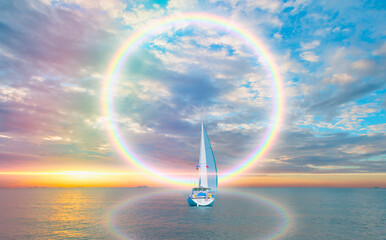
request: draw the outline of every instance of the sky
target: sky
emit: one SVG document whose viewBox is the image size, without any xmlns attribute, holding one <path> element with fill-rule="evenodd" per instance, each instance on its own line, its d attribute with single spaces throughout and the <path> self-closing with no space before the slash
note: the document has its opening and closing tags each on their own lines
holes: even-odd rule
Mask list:
<svg viewBox="0 0 386 240">
<path fill-rule="evenodd" d="M 119 47 L 131 36 L 153 22 L 166 16 L 191 12 L 209 13 L 223 17 L 248 30 L 263 43 L 276 63 L 283 81 L 284 108 L 278 135 L 273 139 L 271 148 L 249 168 L 223 186 L 251 186 L 386 187 L 386 79 L 386 52 L 385 3 L 381 1 L 310 1 L 306 0 L 184 1 L 126 1 L 112 0 L 10 1 L 2 0 L 0 4 L 0 187 L 65 186 L 167 186 L 167 184 L 150 176 L 122 156 L 109 138 L 101 101 L 108 66 Z M 204 118 L 219 172 L 225 172 L 249 157 L 271 124 L 271 113 L 274 106 L 274 88 L 270 73 L 245 40 L 224 28 L 209 24 L 179 23 L 152 33 L 130 53 L 120 69 L 113 87 L 114 119 L 120 134 L 138 161 L 160 172 L 175 173 L 194 173 L 199 154 L 201 113 L 204 108 Z"/>
</svg>

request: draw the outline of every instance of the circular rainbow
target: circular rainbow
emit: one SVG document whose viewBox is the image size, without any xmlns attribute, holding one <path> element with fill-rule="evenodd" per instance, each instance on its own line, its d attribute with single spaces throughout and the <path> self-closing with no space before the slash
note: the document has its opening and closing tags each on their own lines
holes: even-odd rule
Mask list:
<svg viewBox="0 0 386 240">
<path fill-rule="evenodd" d="M 283 117 L 284 99 L 283 82 L 278 67 L 268 49 L 259 39 L 248 30 L 236 23 L 230 20 L 220 16 L 207 13 L 198 12 L 186 13 L 182 15 L 175 15 L 164 17 L 134 33 L 123 43 L 115 54 L 108 66 L 102 90 L 102 96 L 101 100 L 102 112 L 106 119 L 106 126 L 109 137 L 121 156 L 122 156 L 138 168 L 143 170 L 151 176 L 169 183 L 180 184 L 184 185 L 192 183 L 188 180 L 172 174 L 162 173 L 140 161 L 130 149 L 120 135 L 119 130 L 114 122 L 113 117 L 114 110 L 113 106 L 112 91 L 115 79 L 122 65 L 133 50 L 156 31 L 173 24 L 188 23 L 201 23 L 223 28 L 244 40 L 247 45 L 253 49 L 258 58 L 260 63 L 265 67 L 271 77 L 273 88 L 273 105 L 270 122 L 269 126 L 263 137 L 249 156 L 227 172 L 223 173 L 219 173 L 219 180 L 228 180 L 240 174 L 252 166 L 268 152 L 278 134 Z"/>
</svg>

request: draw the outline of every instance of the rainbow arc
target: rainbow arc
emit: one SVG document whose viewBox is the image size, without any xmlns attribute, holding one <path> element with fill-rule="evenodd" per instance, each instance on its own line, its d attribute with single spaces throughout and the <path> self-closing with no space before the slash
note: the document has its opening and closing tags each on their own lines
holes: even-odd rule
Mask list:
<svg viewBox="0 0 386 240">
<path fill-rule="evenodd" d="M 269 74 L 272 82 L 273 90 L 273 105 L 271 114 L 270 123 L 264 135 L 258 143 L 255 149 L 243 160 L 227 172 L 220 174 L 219 181 L 225 181 L 235 177 L 253 166 L 267 154 L 278 134 L 281 123 L 283 119 L 284 95 L 283 84 L 279 69 L 272 55 L 266 46 L 251 32 L 239 24 L 220 16 L 207 13 L 198 12 L 194 12 L 164 17 L 134 33 L 120 46 L 108 66 L 104 82 L 101 101 L 102 111 L 107 120 L 106 125 L 108 136 L 121 156 L 138 168 L 143 170 L 151 176 L 169 183 L 184 185 L 191 184 L 190 180 L 186 178 L 181 178 L 171 174 L 165 174 L 158 171 L 139 159 L 125 142 L 120 134 L 117 126 L 114 122 L 113 116 L 114 111 L 113 88 L 118 74 L 123 64 L 134 50 L 150 36 L 165 29 L 166 27 L 179 24 L 194 23 L 204 24 L 220 28 L 229 32 L 243 40 L 254 52 Z"/>
</svg>

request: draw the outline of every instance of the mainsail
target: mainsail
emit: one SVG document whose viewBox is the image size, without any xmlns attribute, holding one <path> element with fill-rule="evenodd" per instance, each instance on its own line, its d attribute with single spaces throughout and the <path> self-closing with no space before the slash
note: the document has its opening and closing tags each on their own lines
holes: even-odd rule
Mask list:
<svg viewBox="0 0 386 240">
<path fill-rule="evenodd" d="M 214 156 L 206 130 L 204 122 L 202 120 L 201 143 L 200 151 L 199 168 L 199 187 L 205 187 L 210 188 L 211 193 L 212 192 L 216 192 L 218 183 L 217 170 L 216 164 Z"/>
</svg>

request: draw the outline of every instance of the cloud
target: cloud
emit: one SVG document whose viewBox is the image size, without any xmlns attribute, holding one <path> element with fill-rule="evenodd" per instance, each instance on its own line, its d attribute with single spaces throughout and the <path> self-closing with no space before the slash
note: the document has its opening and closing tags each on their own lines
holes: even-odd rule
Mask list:
<svg viewBox="0 0 386 240">
<path fill-rule="evenodd" d="M 274 38 L 278 39 L 279 40 L 283 40 L 283 35 L 277 32 L 277 33 L 274 34 Z"/>
<path fill-rule="evenodd" d="M 4 167 L 10 165 L 14 165 L 22 163 L 22 164 L 29 163 L 29 164 L 32 163 L 37 160 L 37 158 L 33 156 L 21 153 L 4 152 L 0 152 L 0 166 Z"/>
<path fill-rule="evenodd" d="M 341 109 L 340 113 L 333 117 L 333 119 L 324 120 L 318 119 L 312 115 L 305 115 L 304 118 L 297 123 L 300 126 L 311 126 L 315 128 L 322 129 L 328 129 L 331 131 L 349 131 L 355 133 L 369 134 L 369 129 L 366 125 L 366 118 L 373 117 L 377 115 L 381 110 L 381 109 L 374 104 L 367 104 L 359 105 L 347 104 Z"/>
<path fill-rule="evenodd" d="M 286 8 L 292 8 L 291 13 L 294 14 L 298 13 L 300 11 L 307 6 L 310 2 L 309 0 L 294 0 L 292 1 L 288 1 L 284 3 L 283 7 Z"/>
<path fill-rule="evenodd" d="M 384 156 L 386 152 L 381 146 L 385 143 L 385 136 L 380 134 L 374 135 L 369 135 L 353 136 L 346 133 L 324 134 L 318 136 L 308 133 L 298 131 L 294 132 L 284 132 L 280 138 L 280 144 L 276 145 L 275 150 L 276 153 L 271 155 L 266 161 L 262 162 L 260 167 L 262 172 L 309 172 L 318 173 L 371 172 L 382 172 L 386 170 L 383 165 L 385 160 Z"/>
<path fill-rule="evenodd" d="M 370 75 L 377 71 L 377 65 L 374 61 L 366 59 L 362 59 L 352 63 L 352 67 L 353 71 L 358 72 L 362 74 L 366 74 Z"/>
<path fill-rule="evenodd" d="M 142 88 L 138 91 L 142 91 L 139 97 L 145 100 L 157 101 L 161 98 L 169 98 L 171 95 L 170 91 L 169 91 L 165 85 L 160 82 L 152 81 L 145 81 L 147 80 L 139 82 L 140 87 Z"/>
<path fill-rule="evenodd" d="M 246 3 L 247 7 L 252 8 L 252 9 L 257 8 L 271 12 L 276 12 L 281 9 L 282 5 L 281 1 L 273 0 L 265 0 L 259 1 L 247 0 Z M 239 3 L 241 2 L 237 1 L 238 4 L 241 4 Z"/>
<path fill-rule="evenodd" d="M 131 26 L 134 30 L 138 30 L 149 24 L 150 24 L 157 19 L 162 17 L 166 13 L 165 9 L 159 8 L 159 6 L 155 4 L 154 3 L 153 8 L 147 9 L 144 5 L 140 4 L 134 7 L 129 11 L 123 11 L 121 15 L 119 17 L 125 25 Z"/>
<path fill-rule="evenodd" d="M 20 88 L 6 87 L 0 86 L 0 102 L 5 102 L 9 101 L 22 102 L 28 93 L 28 89 L 24 88 Z"/>
<path fill-rule="evenodd" d="M 167 9 L 170 10 L 177 10 L 182 11 L 194 9 L 197 5 L 198 4 L 197 0 L 172 0 L 168 1 Z"/>
<path fill-rule="evenodd" d="M 320 41 L 318 40 L 314 40 L 314 41 L 307 43 L 305 43 L 301 42 L 301 46 L 303 50 L 310 50 L 315 48 L 319 46 L 320 45 Z"/>
<path fill-rule="evenodd" d="M 381 123 L 383 124 L 376 124 L 368 126 L 374 133 L 384 133 L 385 135 L 386 131 L 386 123 Z"/>
<path fill-rule="evenodd" d="M 333 74 L 332 78 L 323 80 L 328 83 L 335 84 L 345 85 L 350 83 L 356 80 L 350 75 L 346 73 L 342 73 L 340 74 Z"/>
<path fill-rule="evenodd" d="M 379 56 L 386 56 L 386 43 L 383 43 L 382 45 L 375 50 L 373 52 L 374 55 Z"/>
<path fill-rule="evenodd" d="M 104 1 L 102 0 L 70 0 L 56 1 L 44 0 L 40 2 L 42 2 L 47 4 L 48 5 L 52 5 L 50 4 L 55 3 L 66 6 L 77 5 L 84 9 L 91 10 L 89 9 L 94 10 L 103 11 L 113 18 L 117 18 L 121 17 L 124 12 L 124 10 L 127 6 L 123 1 L 117 0 Z"/>
<path fill-rule="evenodd" d="M 306 51 L 300 54 L 301 58 L 302 58 L 307 61 L 311 62 L 315 62 L 319 61 L 319 56 L 315 55 L 315 53 L 311 51 Z"/>
<path fill-rule="evenodd" d="M 313 105 L 308 108 L 312 111 L 316 110 L 320 110 L 332 107 L 341 105 L 347 102 L 349 102 L 358 99 L 358 98 L 363 96 L 368 93 L 382 88 L 382 87 L 386 84 L 382 82 L 378 82 L 376 83 L 369 83 L 358 86 L 354 88 L 350 88 L 345 90 L 341 93 L 321 101 Z"/>
</svg>

